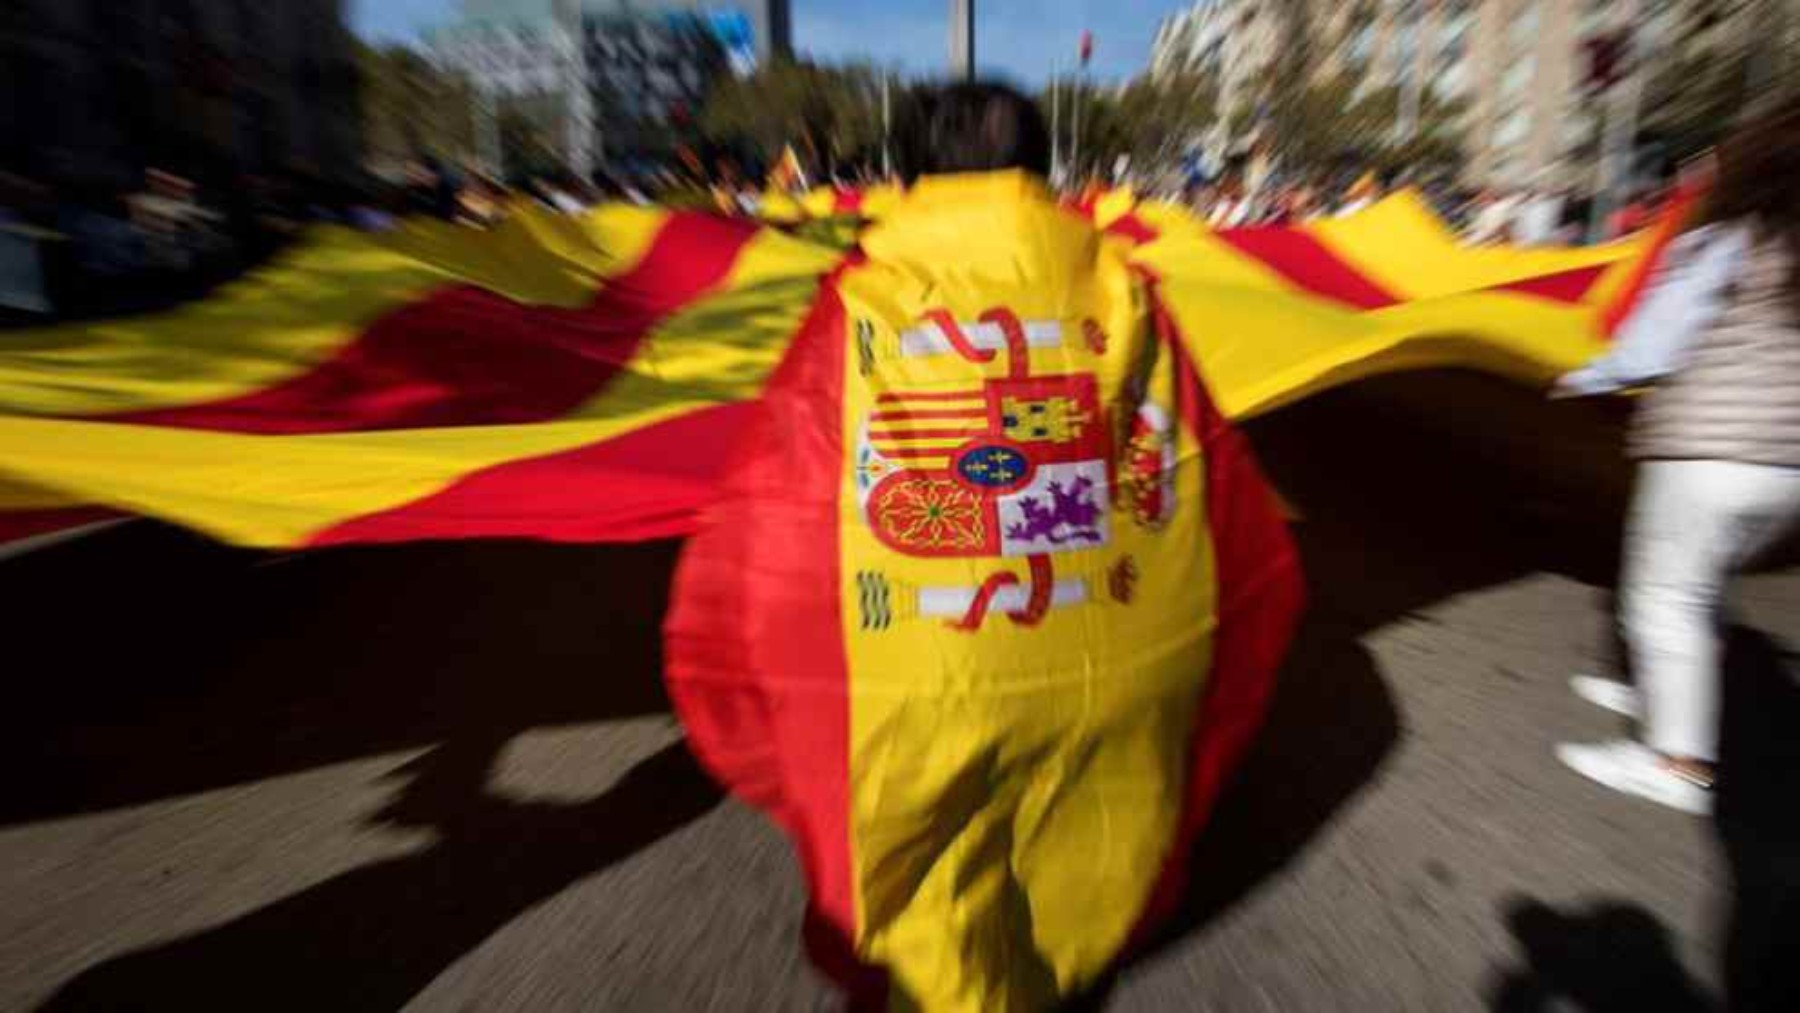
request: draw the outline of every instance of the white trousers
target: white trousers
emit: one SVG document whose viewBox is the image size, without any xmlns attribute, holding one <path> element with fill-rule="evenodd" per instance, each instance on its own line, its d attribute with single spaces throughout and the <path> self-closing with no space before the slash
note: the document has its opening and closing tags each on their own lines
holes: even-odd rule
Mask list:
<svg viewBox="0 0 1800 1013">
<path fill-rule="evenodd" d="M 1728 579 L 1800 520 L 1800 469 L 1713 460 L 1643 462 L 1627 528 L 1620 603 L 1624 633 L 1645 707 L 1643 731 L 1646 744 L 1662 753 L 1710 761 L 1717 760 L 1721 685 L 1721 612 Z"/>
</svg>

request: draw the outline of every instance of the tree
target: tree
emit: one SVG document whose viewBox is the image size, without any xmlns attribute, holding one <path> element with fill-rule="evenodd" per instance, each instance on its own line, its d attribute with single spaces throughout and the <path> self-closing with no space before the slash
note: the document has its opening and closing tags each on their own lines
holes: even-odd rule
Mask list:
<svg viewBox="0 0 1800 1013">
<path fill-rule="evenodd" d="M 430 155 L 453 159 L 467 159 L 473 152 L 475 135 L 473 94 L 467 82 L 438 70 L 418 53 L 400 46 L 376 48 L 357 42 L 356 59 L 360 81 L 359 91 L 365 156 L 372 164 L 389 166 Z"/>
<path fill-rule="evenodd" d="M 1217 93 L 1210 79 L 1197 74 L 1182 73 L 1156 78 L 1144 76 L 1114 90 L 1072 88 L 1069 81 L 1053 82 L 1051 86 L 1062 90 L 1060 96 L 1040 95 L 1039 105 L 1048 111 L 1053 103 L 1061 107 L 1060 124 L 1067 158 L 1079 158 L 1079 164 L 1070 163 L 1070 171 L 1078 176 L 1107 169 L 1123 154 L 1136 166 L 1169 166 L 1198 142 L 1217 117 Z"/>
<path fill-rule="evenodd" d="M 843 163 L 870 159 L 883 141 L 881 113 L 881 71 L 869 65 L 826 66 L 802 60 L 775 60 L 746 76 L 722 81 L 709 97 L 698 119 L 701 137 L 714 148 L 748 153 L 771 164 L 787 145 L 793 145 L 803 158 L 828 171 Z"/>
<path fill-rule="evenodd" d="M 560 100 L 555 95 L 514 97 L 498 103 L 495 113 L 495 124 L 502 161 L 501 172 L 506 179 L 515 180 L 554 174 L 563 168 L 561 156 L 553 135 L 561 113 Z"/>
<path fill-rule="evenodd" d="M 1400 139 L 1395 132 L 1400 119 L 1401 89 L 1393 86 L 1368 88 L 1348 77 L 1295 80 L 1269 90 L 1260 107 L 1240 107 L 1233 112 L 1235 137 L 1252 133 L 1289 169 L 1316 169 L 1350 164 L 1387 169 L 1418 167 L 1453 169 L 1462 162 L 1462 105 L 1439 101 L 1428 89 L 1420 96 L 1417 126 L 1410 137 Z"/>
</svg>

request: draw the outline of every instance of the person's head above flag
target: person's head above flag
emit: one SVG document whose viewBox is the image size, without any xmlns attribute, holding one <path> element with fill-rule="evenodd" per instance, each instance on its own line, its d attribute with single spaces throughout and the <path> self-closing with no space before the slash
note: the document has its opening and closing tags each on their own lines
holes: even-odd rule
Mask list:
<svg viewBox="0 0 1800 1013">
<path fill-rule="evenodd" d="M 1012 88 L 995 83 L 974 82 L 916 88 L 896 112 L 894 136 L 897 169 L 908 184 L 921 176 L 1019 169 L 1041 176 L 1049 176 L 1051 157 L 1050 131 L 1034 101 Z"/>
</svg>

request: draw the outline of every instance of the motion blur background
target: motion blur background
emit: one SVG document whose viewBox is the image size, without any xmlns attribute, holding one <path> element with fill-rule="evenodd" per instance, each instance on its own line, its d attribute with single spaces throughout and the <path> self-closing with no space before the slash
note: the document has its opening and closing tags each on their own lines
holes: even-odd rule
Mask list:
<svg viewBox="0 0 1800 1013">
<path fill-rule="evenodd" d="M 1039 99 L 1056 135 L 1054 183 L 1070 196 L 1112 186 L 1181 202 L 1216 224 L 1284 223 L 1340 213 L 1400 186 L 1417 189 L 1472 243 L 1594 243 L 1650 222 L 1684 168 L 1750 114 L 1800 90 L 1799 0 L 66 0 L 0 0 L 0 329 L 172 307 L 263 262 L 317 222 L 381 230 L 412 214 L 487 228 L 524 200 L 569 213 L 602 201 L 653 202 L 755 217 L 778 195 L 888 179 L 891 111 L 917 82 L 975 75 L 1009 81 Z M 676 550 L 669 543 L 597 554 L 507 542 L 264 556 L 141 522 L 6 564 L 9 691 L 0 708 L 0 1009 L 33 1007 L 61 993 L 67 1008 L 805 1009 L 831 1002 L 795 946 L 802 887 L 774 829 L 720 796 L 683 754 L 660 687 L 658 625 Z M 1730 946 L 1756 959 L 1792 921 L 1795 652 L 1739 632 L 1729 722 L 1775 744 L 1766 825 L 1689 826 L 1566 777 L 1543 744 L 1603 727 L 1568 706 L 1562 680 L 1577 665 L 1602 672 L 1623 476 L 1615 406 L 1543 405 L 1537 392 L 1437 376 L 1395 378 L 1282 412 L 1251 432 L 1282 490 L 1302 505 L 1313 615 L 1262 741 L 1196 862 L 1208 872 L 1183 928 L 1121 978 L 1113 1009 L 1529 1009 L 1712 1010 Z M 1800 643 L 1800 576 L 1760 576 L 1739 602 L 1769 637 Z M 1562 466 L 1575 500 L 1603 515 L 1573 524 L 1539 487 Z"/>
<path fill-rule="evenodd" d="M 1800 4 L 1787 0 L 1129 0 L 1117 3 L 919 0 L 11 0 L 0 13 L 0 209 L 11 314 L 81 316 L 177 297 L 263 257 L 304 220 L 351 217 L 352 209 L 448 213 L 467 190 L 479 219 L 513 191 L 583 203 L 609 195 L 750 209 L 767 181 L 789 187 L 872 180 L 887 171 L 887 117 L 898 92 L 917 80 L 974 74 L 1008 80 L 1039 96 L 1057 127 L 1057 181 L 1070 188 L 1106 182 L 1189 199 L 1204 214 L 1219 193 L 1257 196 L 1254 219 L 1330 208 L 1357 179 L 1420 186 L 1459 224 L 1497 201 L 1553 196 L 1556 240 L 1599 239 L 1637 221 L 1609 221 L 1718 139 L 1743 112 L 1791 91 L 1800 67 Z"/>
</svg>

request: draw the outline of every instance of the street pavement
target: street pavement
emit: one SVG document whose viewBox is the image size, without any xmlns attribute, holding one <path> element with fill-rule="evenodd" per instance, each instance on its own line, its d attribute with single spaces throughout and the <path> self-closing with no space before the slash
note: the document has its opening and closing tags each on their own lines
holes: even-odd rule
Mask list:
<svg viewBox="0 0 1800 1013">
<path fill-rule="evenodd" d="M 576 547 L 501 543 L 373 548 L 279 555 L 236 551 L 151 523 L 135 523 L 0 565 L 8 650 L 0 727 L 0 1010 L 810 1010 L 836 1007 L 797 945 L 804 892 L 783 841 L 758 815 L 719 795 L 687 757 L 659 686 L 658 624 L 678 546 Z M 1613 667 L 1608 621 L 1623 484 L 1615 414 L 1588 406 L 1543 406 L 1521 391 L 1472 378 L 1428 376 L 1372 384 L 1277 413 L 1251 433 L 1298 522 L 1313 603 L 1263 734 L 1194 855 L 1195 885 L 1180 918 L 1090 1002 L 1116 1011 L 1715 1010 L 1726 986 L 1773 988 L 1796 961 L 1792 897 L 1793 680 L 1800 634 L 1800 570 L 1780 567 L 1740 582 L 1727 707 L 1727 776 L 1720 819 L 1697 820 L 1605 792 L 1557 766 L 1554 743 L 1617 734 L 1620 722 L 1568 696 L 1568 675 Z"/>
</svg>

